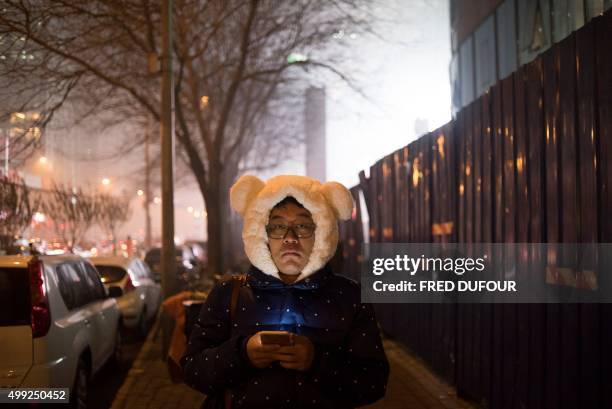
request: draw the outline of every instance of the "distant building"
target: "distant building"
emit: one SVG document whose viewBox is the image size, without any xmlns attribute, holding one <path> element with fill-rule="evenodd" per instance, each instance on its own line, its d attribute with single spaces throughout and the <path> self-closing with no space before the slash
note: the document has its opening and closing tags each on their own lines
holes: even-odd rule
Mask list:
<svg viewBox="0 0 612 409">
<path fill-rule="evenodd" d="M 305 102 L 305 125 L 306 147 L 306 175 L 322 181 L 326 181 L 326 94 L 324 88 L 319 88 L 311 87 L 306 91 Z"/>
<path fill-rule="evenodd" d="M 450 0 L 452 58 L 450 68 L 453 115 L 478 97 L 499 80 L 508 76 L 522 65 L 531 61 L 554 44 L 560 41 L 594 17 L 612 7 L 612 0 Z"/>
</svg>

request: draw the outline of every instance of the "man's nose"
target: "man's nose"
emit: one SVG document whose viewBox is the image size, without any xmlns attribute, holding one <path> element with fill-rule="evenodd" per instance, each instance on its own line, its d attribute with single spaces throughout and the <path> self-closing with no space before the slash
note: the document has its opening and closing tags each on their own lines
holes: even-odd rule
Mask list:
<svg viewBox="0 0 612 409">
<path fill-rule="evenodd" d="M 297 243 L 299 240 L 293 229 L 294 228 L 289 228 L 283 240 L 284 243 Z"/>
</svg>

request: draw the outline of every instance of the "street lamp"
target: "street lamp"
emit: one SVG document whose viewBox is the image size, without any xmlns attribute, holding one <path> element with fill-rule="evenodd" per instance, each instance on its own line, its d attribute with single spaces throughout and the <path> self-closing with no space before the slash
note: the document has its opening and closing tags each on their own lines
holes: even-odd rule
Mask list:
<svg viewBox="0 0 612 409">
<path fill-rule="evenodd" d="M 209 102 L 209 97 L 205 95 L 200 98 L 200 110 L 204 110 L 207 106 Z"/>
<path fill-rule="evenodd" d="M 44 213 L 39 212 L 35 212 L 33 216 L 33 220 L 37 223 L 42 223 L 46 221 L 46 217 Z"/>
<path fill-rule="evenodd" d="M 109 178 L 105 177 L 104 177 L 101 182 L 102 184 L 103 185 L 107 187 L 109 186 L 111 182 Z"/>
</svg>

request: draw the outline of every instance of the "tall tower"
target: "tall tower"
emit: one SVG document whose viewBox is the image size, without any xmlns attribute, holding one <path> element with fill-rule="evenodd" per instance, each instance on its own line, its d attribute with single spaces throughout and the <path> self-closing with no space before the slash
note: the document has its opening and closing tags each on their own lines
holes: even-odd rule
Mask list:
<svg viewBox="0 0 612 409">
<path fill-rule="evenodd" d="M 306 90 L 305 113 L 306 156 L 306 175 L 322 181 L 326 180 L 326 102 L 325 88 L 320 88 L 312 87 Z"/>
</svg>

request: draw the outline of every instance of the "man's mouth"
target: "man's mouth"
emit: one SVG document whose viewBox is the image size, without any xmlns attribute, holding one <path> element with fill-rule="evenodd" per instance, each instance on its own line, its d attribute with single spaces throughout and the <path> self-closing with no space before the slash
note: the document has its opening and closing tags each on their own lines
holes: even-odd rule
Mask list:
<svg viewBox="0 0 612 409">
<path fill-rule="evenodd" d="M 282 258 L 289 257 L 300 257 L 303 255 L 298 251 L 288 250 L 290 251 L 286 251 L 282 252 L 281 256 Z"/>
</svg>

